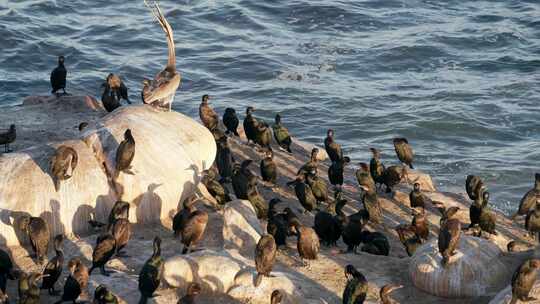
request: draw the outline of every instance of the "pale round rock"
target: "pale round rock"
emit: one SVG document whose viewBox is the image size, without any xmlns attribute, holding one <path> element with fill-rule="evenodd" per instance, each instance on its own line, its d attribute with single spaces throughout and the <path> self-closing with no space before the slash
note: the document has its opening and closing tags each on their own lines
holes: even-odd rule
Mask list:
<svg viewBox="0 0 540 304">
<path fill-rule="evenodd" d="M 499 258 L 502 251 L 494 244 L 484 239 L 462 235 L 456 253 L 450 260 L 450 264 L 445 268 L 441 265 L 441 256 L 438 249 L 437 239 L 425 244 L 416 251 L 409 264 L 409 273 L 414 286 L 426 292 L 437 296 L 453 298 L 484 296 L 492 293 L 495 287 L 499 286 L 508 280 L 506 267 Z"/>
<path fill-rule="evenodd" d="M 261 237 L 264 233 L 259 220 L 251 203 L 246 200 L 235 200 L 226 204 L 223 217 L 224 221 L 223 234 L 225 249 L 234 249 L 244 256 L 249 258 L 253 258 L 256 245 Z"/>
</svg>

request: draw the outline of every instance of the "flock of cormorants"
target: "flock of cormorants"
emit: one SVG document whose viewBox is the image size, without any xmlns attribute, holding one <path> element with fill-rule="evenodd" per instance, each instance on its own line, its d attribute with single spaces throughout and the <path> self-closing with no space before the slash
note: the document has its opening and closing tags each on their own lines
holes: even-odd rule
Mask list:
<svg viewBox="0 0 540 304">
<path fill-rule="evenodd" d="M 331 163 L 328 169 L 328 179 L 334 187 L 334 198 L 330 199 L 328 187 L 319 173 L 319 150 L 314 147 L 308 161 L 298 170 L 294 180 L 287 183 L 294 191 L 305 212 L 315 213 L 314 226 L 310 227 L 302 224 L 297 214 L 288 206 L 280 212 L 276 207 L 281 201 L 278 197 L 267 202 L 258 190 L 259 177 L 250 170 L 253 160 L 235 161 L 227 139 L 232 136 L 240 137 L 238 130 L 240 122 L 234 109 L 226 108 L 221 120 L 227 131 L 220 129 L 220 118 L 209 104 L 209 95 L 203 95 L 198 114 L 202 122 L 213 134 L 217 145 L 217 152 L 214 168 L 203 171 L 201 181 L 221 207 L 233 199 L 225 185 L 231 183 L 235 198 L 247 200 L 252 204 L 258 218 L 267 220 L 267 234 L 261 237 L 254 249 L 257 274 L 253 283 L 257 287 L 265 277 L 270 276 L 279 248 L 286 247 L 288 236 L 296 236 L 297 250 L 303 264 L 317 259 L 321 242 L 327 246 L 336 246 L 340 237 L 347 247 L 346 253 L 361 251 L 377 255 L 388 255 L 390 250 L 389 240 L 383 232 L 367 230 L 366 224 L 370 222 L 387 230 L 378 198 L 378 193 L 384 185 L 386 193 L 393 193 L 393 187 L 408 178 L 408 168 L 413 169 L 414 154 L 411 146 L 406 138 L 395 138 L 393 142 L 396 154 L 402 165 L 385 166 L 380 159 L 380 151 L 371 147 L 372 157 L 369 164 L 361 162 L 355 174 L 361 193 L 360 198 L 364 208 L 354 214 L 346 215 L 342 210 L 348 202 L 343 195 L 344 169 L 351 162 L 334 138 L 334 131 L 329 129 L 323 143 Z M 480 177 L 471 175 L 466 178 L 466 191 L 472 202 L 470 209 L 470 225 L 464 229 L 457 217 L 458 207 L 445 208 L 442 204 L 429 200 L 422 191 L 419 183 L 415 183 L 409 197 L 413 218 L 411 223 L 394 227 L 408 255 L 412 256 L 418 247 L 428 240 L 430 231 L 425 212 L 426 204 L 430 203 L 441 211 L 438 245 L 442 267 L 450 267 L 462 232 L 477 236 L 496 234 L 496 218 L 489 206 L 489 193 Z M 55 256 L 45 264 L 51 235 L 47 224 L 42 218 L 26 215 L 17 218 L 15 227 L 28 235 L 37 263 L 46 265 L 41 273 L 27 273 L 15 268 L 8 253 L 0 248 L 0 303 L 7 303 L 6 286 L 8 280 L 18 280 L 19 303 L 31 304 L 40 302 L 40 288 L 52 295 L 58 295 L 55 286 L 63 271 L 64 261 L 63 245 L 64 235 L 58 235 L 53 238 Z M 61 298 L 55 303 L 74 302 L 87 289 L 89 277 L 95 268 L 108 277 L 105 266 L 113 256 L 123 257 L 122 250 L 129 242 L 132 233 L 129 218 L 130 203 L 118 200 L 111 209 L 107 223 L 90 220 L 89 225 L 103 231 L 97 238 L 92 255 L 92 264 L 89 269 L 79 258 L 72 258 L 67 265 L 69 275 L 65 281 Z M 275 115 L 275 123 L 271 126 L 255 117 L 253 107 L 247 107 L 243 127 L 248 145 L 253 145 L 262 155 L 259 166 L 262 181 L 275 187 L 279 170 L 271 147 L 272 137 L 281 150 L 292 153 L 292 139 L 279 114 Z M 176 68 L 174 41 L 171 28 L 156 2 L 150 9 L 166 34 L 168 46 L 168 63 L 152 80 L 144 79 L 141 96 L 144 103 L 163 110 L 170 110 L 174 95 L 180 83 L 180 75 Z M 203 236 L 208 222 L 208 213 L 194 207 L 195 196 L 183 201 L 183 207 L 173 218 L 174 237 L 181 239 L 184 254 L 190 253 Z M 161 238 L 155 237 L 153 244 L 153 253 L 139 272 L 140 303 L 146 303 L 159 287 L 164 263 L 161 253 Z M 60 191 L 61 181 L 69 179 L 77 167 L 78 155 L 72 147 L 59 146 L 50 160 L 50 171 L 56 191 Z M 515 216 L 526 216 L 525 227 L 531 234 L 540 235 L 540 174 L 536 174 L 534 187 L 524 195 Z M 529 293 L 536 280 L 540 259 L 531 259 L 524 262 L 515 272 L 512 278 L 512 303 L 530 300 Z M 351 264 L 343 269 L 348 282 L 343 292 L 343 303 L 364 303 L 368 287 L 366 277 Z M 129 104 L 128 90 L 118 75 L 109 74 L 103 85 L 102 101 L 105 109 L 110 112 L 121 106 L 120 100 L 125 99 Z M 135 174 L 130 170 L 136 147 L 132 131 L 128 128 L 116 152 L 114 179 L 121 173 Z M 65 57 L 60 56 L 50 78 L 53 94 L 60 95 L 60 89 L 65 95 L 66 79 Z M 116 296 L 103 284 L 94 290 L 94 304 L 118 303 Z M 186 295 L 177 303 L 196 303 L 196 297 L 202 292 L 199 283 L 190 283 Z M 0 134 L 0 144 L 5 144 L 5 151 L 9 152 L 9 146 L 16 138 L 16 128 L 12 124 L 9 130 Z M 381 303 L 398 303 L 388 295 L 400 286 L 389 284 L 380 289 Z M 284 296 L 278 289 L 269 296 L 272 304 L 281 303 Z M 508 245 L 508 251 L 515 251 L 520 244 L 512 240 Z M 81 123 L 78 130 L 82 130 L 89 124 Z"/>
</svg>

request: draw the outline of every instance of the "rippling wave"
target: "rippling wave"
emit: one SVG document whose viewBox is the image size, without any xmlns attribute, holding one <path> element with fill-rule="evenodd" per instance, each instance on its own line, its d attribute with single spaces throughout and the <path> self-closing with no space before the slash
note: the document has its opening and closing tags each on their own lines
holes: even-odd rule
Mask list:
<svg viewBox="0 0 540 304">
<path fill-rule="evenodd" d="M 162 0 L 161 4 L 174 30 L 179 68 L 183 75 L 183 82 L 174 105 L 175 110 L 195 116 L 201 95 L 209 92 L 218 111 L 231 106 L 242 112 L 246 105 L 255 105 L 257 116 L 270 121 L 277 111 L 295 135 L 304 140 L 320 144 L 327 128 L 335 128 L 337 138 L 357 161 L 369 159 L 368 147 L 375 146 L 383 149 L 383 161 L 396 164 L 391 138 L 398 135 L 408 137 L 417 154 L 417 167 L 432 174 L 441 189 L 462 191 L 466 174 L 475 173 L 485 178 L 496 206 L 505 211 L 514 209 L 521 196 L 531 185 L 540 160 L 540 123 L 538 73 L 540 69 L 540 26 L 538 1 L 503 0 L 485 1 L 384 0 L 370 1 L 277 0 L 269 1 Z M 25 95 L 49 93 L 49 75 L 59 54 L 65 54 L 68 71 L 68 92 L 100 95 L 99 84 L 109 72 L 120 73 L 127 82 L 132 100 L 139 100 L 142 77 L 152 77 L 166 62 L 166 45 L 163 33 L 141 1 L 59 1 L 21 0 L 17 1 L 0 1 L 0 105 L 19 104 Z"/>
</svg>

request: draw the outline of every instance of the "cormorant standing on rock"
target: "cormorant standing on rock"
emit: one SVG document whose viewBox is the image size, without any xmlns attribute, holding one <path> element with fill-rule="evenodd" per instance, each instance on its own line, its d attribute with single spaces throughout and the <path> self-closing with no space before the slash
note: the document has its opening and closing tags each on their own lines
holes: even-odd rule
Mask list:
<svg viewBox="0 0 540 304">
<path fill-rule="evenodd" d="M 538 241 L 540 241 L 540 201 L 537 201 L 536 204 L 535 208 L 528 213 L 526 219 L 525 223 L 525 227 L 531 236 L 532 235 Z"/>
<path fill-rule="evenodd" d="M 255 249 L 255 262 L 257 273 L 254 284 L 255 287 L 258 287 L 262 281 L 263 276 L 269 277 L 276 257 L 277 249 L 276 243 L 272 235 L 268 234 L 261 237 L 261 239 L 259 240 Z"/>
<path fill-rule="evenodd" d="M 357 180 L 357 181 L 361 188 L 365 187 L 367 192 L 372 193 L 376 193 L 376 188 L 375 183 L 369 171 L 368 165 L 365 163 L 359 163 L 360 167 L 359 168 L 355 173 Z"/>
<path fill-rule="evenodd" d="M 63 242 L 64 236 L 60 234 L 54 237 L 54 248 L 57 255 L 49 261 L 45 267 L 43 271 L 43 275 L 44 275 L 41 287 L 41 289 L 47 289 L 50 295 L 56 295 L 55 287 L 54 286 L 57 281 L 61 275 L 63 270 L 64 259 L 63 246 Z"/>
<path fill-rule="evenodd" d="M 474 201 L 475 200 L 480 197 L 481 197 L 480 191 L 484 190 L 484 186 L 482 181 L 480 177 L 473 175 L 468 175 L 466 179 L 466 191 L 470 199 Z"/>
<path fill-rule="evenodd" d="M 116 240 L 114 236 L 108 232 L 97 237 L 95 246 L 93 251 L 92 258 L 92 266 L 89 271 L 89 276 L 95 268 L 100 268 L 101 274 L 105 276 L 111 275 L 105 269 L 105 265 L 112 257 L 116 252 Z"/>
<path fill-rule="evenodd" d="M 43 264 L 47 255 L 48 247 L 50 238 L 50 234 L 48 225 L 42 218 L 38 217 L 33 217 L 26 215 L 19 218 L 19 226 L 20 230 L 28 235 L 31 245 L 36 257 L 37 261 L 41 264 Z"/>
<path fill-rule="evenodd" d="M 298 199 L 300 203 L 304 208 L 306 212 L 310 212 L 314 210 L 317 206 L 317 200 L 312 191 L 311 187 L 307 183 L 304 176 L 301 175 L 297 177 L 295 184 L 295 192 Z"/>
<path fill-rule="evenodd" d="M 8 153 L 13 151 L 8 146 L 16 140 L 16 126 L 13 124 L 11 124 L 9 130 L 8 128 L 7 132 L 0 133 L 0 145 L 4 145 L 4 153 Z"/>
<path fill-rule="evenodd" d="M 301 259 L 303 264 L 306 265 L 304 260 L 316 260 L 320 249 L 320 244 L 319 239 L 316 233 L 312 228 L 304 226 L 299 222 L 293 222 L 297 235 L 297 248 Z"/>
<path fill-rule="evenodd" d="M 391 193 L 393 191 L 392 188 L 401 182 L 401 181 L 406 175 L 406 168 L 403 166 L 390 166 L 385 169 L 385 170 L 383 174 L 383 183 L 385 184 L 387 193 Z"/>
<path fill-rule="evenodd" d="M 209 129 L 211 131 L 217 128 L 219 122 L 219 118 L 216 112 L 212 109 L 208 103 L 209 97 L 210 96 L 206 94 L 202 96 L 202 101 L 199 107 L 199 114 L 201 121 L 205 127 Z"/>
<path fill-rule="evenodd" d="M 286 241 L 289 229 L 287 217 L 286 213 L 278 213 L 275 209 L 275 205 L 282 201 L 277 198 L 273 198 L 269 203 L 268 217 L 267 232 L 273 236 L 277 247 L 286 246 Z"/>
<path fill-rule="evenodd" d="M 418 209 L 413 209 L 413 217 L 412 222 L 411 224 L 415 231 L 415 233 L 421 242 L 427 241 L 429 237 L 429 223 L 426 217 L 425 210 L 426 209 L 420 209 L 420 211 L 416 210 Z"/>
<path fill-rule="evenodd" d="M 292 151 L 290 147 L 292 143 L 292 140 L 288 130 L 285 126 L 282 125 L 281 120 L 281 116 L 277 113 L 275 117 L 275 122 L 272 127 L 273 129 L 274 137 L 281 149 L 285 150 L 290 153 L 292 153 Z"/>
<path fill-rule="evenodd" d="M 231 133 L 239 137 L 239 134 L 237 130 L 239 124 L 239 120 L 236 114 L 236 113 L 235 109 L 231 108 L 226 108 L 224 114 L 222 118 L 224 124 L 227 129 L 226 134 L 231 134 Z"/>
<path fill-rule="evenodd" d="M 327 132 L 327 136 L 324 141 L 325 149 L 331 161 L 332 162 L 336 162 L 342 159 L 343 155 L 342 150 L 340 145 L 334 141 L 334 131 L 330 128 Z"/>
<path fill-rule="evenodd" d="M 78 162 L 78 155 L 75 149 L 64 145 L 60 145 L 56 150 L 50 161 L 50 169 L 53 179 L 56 191 L 60 191 L 60 180 L 66 180 L 72 177 L 73 173 L 77 166 Z"/>
<path fill-rule="evenodd" d="M 413 188 L 409 195 L 410 203 L 411 208 L 415 208 L 419 207 L 423 209 L 425 208 L 425 204 L 426 198 L 422 192 L 420 188 L 420 184 L 418 183 L 414 183 Z"/>
<path fill-rule="evenodd" d="M 139 277 L 138 286 L 141 296 L 139 304 L 146 304 L 149 298 L 153 297 L 155 292 L 159 286 L 161 278 L 163 271 L 164 261 L 161 255 L 161 239 L 156 236 L 153 242 L 153 253 L 151 257 L 146 261 L 140 272 Z"/>
<path fill-rule="evenodd" d="M 166 35 L 168 47 L 168 61 L 166 67 L 155 76 L 153 80 L 145 80 L 142 92 L 143 102 L 146 104 L 150 104 L 155 107 L 170 111 L 171 109 L 175 94 L 181 82 L 181 75 L 176 69 L 176 63 L 175 48 L 172 28 L 171 27 L 162 13 L 158 3 L 154 0 L 154 7 L 150 7 L 145 0 L 145 4 L 150 8 L 154 16 L 160 24 Z"/>
<path fill-rule="evenodd" d="M 70 273 L 64 284 L 63 293 L 61 299 L 54 304 L 58 304 L 64 302 L 75 302 L 78 297 L 86 290 L 88 284 L 88 280 L 89 276 L 88 269 L 78 258 L 72 258 L 68 263 L 68 269 Z"/>
<path fill-rule="evenodd" d="M 86 122 L 81 122 L 78 127 L 78 130 L 82 132 L 87 126 L 88 128 L 88 123 Z"/>
<path fill-rule="evenodd" d="M 128 204 L 123 207 L 125 209 L 118 210 L 113 223 L 109 229 L 109 233 L 111 233 L 115 239 L 116 244 L 115 248 L 116 250 L 115 252 L 117 256 L 124 256 L 121 251 L 128 243 L 130 239 L 131 235 L 131 226 L 128 217 L 123 215 L 129 214 L 130 205 Z"/>
<path fill-rule="evenodd" d="M 265 158 L 262 159 L 260 163 L 260 168 L 261 174 L 263 181 L 268 182 L 269 182 L 274 185 L 276 184 L 277 178 L 277 166 L 273 160 L 273 154 L 272 150 L 267 150 L 265 153 Z"/>
<path fill-rule="evenodd" d="M 461 232 L 461 224 L 459 220 L 455 216 L 459 208 L 453 207 L 445 211 L 445 213 L 441 219 L 440 232 L 439 231 L 438 242 L 439 251 L 443 257 L 441 263 L 445 268 L 449 263 L 450 257 L 454 255 L 460 240 Z"/>
<path fill-rule="evenodd" d="M 248 167 L 253 162 L 249 158 L 248 160 L 244 160 L 240 166 L 236 165 L 234 166 L 232 180 L 232 184 L 235 195 L 238 199 L 248 199 L 247 194 L 248 184 L 256 181 L 256 177 L 253 174 Z"/>
<path fill-rule="evenodd" d="M 361 196 L 363 205 L 365 209 L 369 215 L 369 220 L 374 223 L 379 224 L 383 224 L 383 217 L 377 194 L 376 192 L 370 192 L 366 187 L 362 187 L 362 192 Z"/>
<path fill-rule="evenodd" d="M 246 116 L 243 122 L 244 131 L 247 139 L 247 141 L 248 145 L 251 140 L 254 144 L 256 141 L 257 127 L 259 123 L 258 122 L 253 116 L 254 108 L 252 107 L 247 107 L 246 112 Z"/>
<path fill-rule="evenodd" d="M 188 286 L 186 295 L 180 299 L 177 303 L 178 304 L 196 304 L 195 300 L 197 296 L 201 293 L 202 289 L 200 285 L 198 283 L 192 282 Z"/>
<path fill-rule="evenodd" d="M 107 228 L 108 229 L 112 226 L 117 218 L 123 218 L 128 219 L 129 217 L 130 204 L 128 202 L 122 201 L 116 201 L 112 208 L 111 209 L 108 217 Z"/>
<path fill-rule="evenodd" d="M 296 175 L 299 176 L 303 176 L 308 173 L 315 171 L 317 175 L 318 173 L 318 166 L 319 162 L 317 158 L 318 157 L 319 149 L 317 148 L 313 148 L 310 154 L 310 158 L 298 171 Z M 292 185 L 296 181 L 292 181 L 287 184 L 288 186 Z"/>
<path fill-rule="evenodd" d="M 182 209 L 176 213 L 173 218 L 173 222 L 172 226 L 175 238 L 180 237 L 185 226 L 189 219 L 191 214 L 197 210 L 194 208 L 195 196 L 191 196 L 189 199 L 184 200 Z"/>
<path fill-rule="evenodd" d="M 522 198 L 519 205 L 518 211 L 511 218 L 511 219 L 515 219 L 518 215 L 523 216 L 528 214 L 535 204 L 537 200 L 537 197 L 540 196 L 540 173 L 536 173 L 535 176 L 535 182 L 534 187 L 527 192 Z"/>
<path fill-rule="evenodd" d="M 250 182 L 249 184 L 248 182 L 247 194 L 247 198 L 250 202 L 255 210 L 258 218 L 260 219 L 268 217 L 267 216 L 268 211 L 267 209 L 265 200 L 258 190 L 257 183 L 255 182 Z"/>
<path fill-rule="evenodd" d="M 336 246 L 337 242 L 341 236 L 342 232 L 342 225 L 340 221 L 340 217 L 332 215 L 331 213 L 324 211 L 320 211 L 315 215 L 314 224 L 314 228 L 321 242 L 327 246 Z M 341 209 L 346 202 L 342 201 L 337 203 L 341 205 L 335 209 L 341 211 Z"/>
<path fill-rule="evenodd" d="M 398 159 L 403 163 L 407 165 L 412 169 L 414 169 L 412 164 L 413 162 L 414 155 L 413 151 L 406 138 L 394 138 L 393 141 L 394 146 Z"/>
<path fill-rule="evenodd" d="M 120 99 L 124 99 L 129 104 L 131 104 L 131 101 L 129 100 L 128 93 L 128 89 L 118 75 L 116 75 L 112 73 L 111 73 L 107 76 L 106 81 L 110 88 L 112 94 L 116 95 L 116 99 L 120 102 Z"/>
<path fill-rule="evenodd" d="M 328 190 L 325 181 L 317 176 L 316 171 L 312 171 L 307 174 L 306 175 L 306 181 L 309 186 L 310 186 L 311 190 L 317 201 L 317 203 L 322 202 L 326 203 L 327 201 L 328 203 Z"/>
<path fill-rule="evenodd" d="M 390 245 L 387 237 L 383 233 L 379 232 L 372 232 L 367 230 L 363 230 L 360 237 L 361 241 L 364 245 L 362 246 L 361 251 L 369 253 L 375 255 L 381 255 L 388 256 L 390 251 Z"/>
<path fill-rule="evenodd" d="M 102 86 L 103 87 L 103 91 L 101 99 L 103 106 L 106 110 L 108 112 L 113 112 L 113 111 L 121 106 L 121 104 L 118 97 L 117 96 L 112 90 L 109 84 L 110 83 L 105 82 Z"/>
<path fill-rule="evenodd" d="M 343 304 L 360 304 L 364 303 L 367 295 L 368 289 L 368 284 L 367 280 L 364 275 L 357 270 L 353 265 L 347 265 L 345 268 L 345 275 L 347 279 L 347 283 L 342 296 L 343 300 Z"/>
<path fill-rule="evenodd" d="M 402 285 L 388 284 L 383 286 L 380 290 L 380 296 L 382 304 L 399 304 L 398 302 L 390 298 L 390 293 L 397 289 L 399 289 L 403 287 Z"/>
<path fill-rule="evenodd" d="M 413 256 L 418 247 L 422 244 L 420 238 L 418 237 L 414 228 L 412 225 L 407 225 L 403 224 L 396 227 L 395 229 L 398 235 L 400 241 L 404 246 L 408 256 Z"/>
<path fill-rule="evenodd" d="M 507 245 L 507 251 L 510 252 L 519 252 L 531 250 L 534 247 L 531 245 L 523 242 L 515 241 L 510 241 Z"/>
<path fill-rule="evenodd" d="M 120 172 L 131 174 L 135 174 L 131 170 L 131 164 L 134 158 L 135 154 L 135 142 L 134 138 L 130 129 L 127 129 L 124 133 L 124 139 L 119 145 L 116 152 L 116 176 L 118 177 Z"/>
<path fill-rule="evenodd" d="M 226 188 L 215 179 L 215 174 L 213 170 L 203 170 L 203 176 L 201 181 L 205 186 L 211 195 L 215 198 L 219 205 L 223 206 L 224 205 L 231 200 L 228 189 Z"/>
<path fill-rule="evenodd" d="M 341 189 L 342 186 L 344 181 L 344 169 L 347 164 L 351 162 L 349 157 L 345 157 L 341 160 L 336 162 L 334 162 L 329 166 L 328 171 L 328 177 L 330 182 L 335 188 L 336 189 Z"/>
<path fill-rule="evenodd" d="M 221 178 L 221 182 L 225 183 L 230 181 L 233 174 L 233 162 L 234 162 L 231 150 L 228 141 L 228 137 L 224 136 L 216 140 L 217 146 L 216 164 Z"/>
<path fill-rule="evenodd" d="M 269 126 L 264 122 L 260 122 L 256 125 L 255 134 L 255 142 L 264 149 L 271 150 L 271 145 L 272 135 Z"/>
<path fill-rule="evenodd" d="M 201 240 L 206 228 L 208 221 L 208 213 L 201 210 L 197 210 L 191 213 L 183 229 L 181 234 L 182 238 L 182 243 L 184 246 L 182 254 L 185 254 L 191 252 L 194 246 Z"/>
<path fill-rule="evenodd" d="M 58 66 L 51 72 L 50 79 L 52 89 L 51 93 L 53 94 L 60 95 L 56 92 L 59 90 L 63 90 L 63 94 L 66 94 L 65 88 L 66 86 L 66 81 L 67 71 L 64 65 L 65 60 L 64 56 L 59 56 L 58 59 Z"/>
<path fill-rule="evenodd" d="M 529 294 L 537 279 L 538 274 L 538 270 L 540 267 L 540 259 L 529 259 L 519 266 L 514 273 L 512 277 L 511 283 L 512 289 L 512 298 L 509 304 L 517 304 L 518 300 L 522 302 L 528 302 L 535 299 L 529 296 Z"/>
<path fill-rule="evenodd" d="M 385 170 L 385 166 L 383 164 L 380 160 L 380 151 L 374 148 L 369 148 L 372 153 L 372 159 L 370 160 L 370 164 L 369 168 L 370 170 L 370 174 L 376 185 L 381 185 L 384 183 L 383 178 L 383 174 Z"/>
<path fill-rule="evenodd" d="M 484 231 L 494 235 L 496 235 L 496 220 L 495 216 L 490 210 L 488 206 L 489 202 L 489 192 L 485 192 L 482 197 L 483 201 L 479 219 L 479 225 L 482 231 Z"/>
<path fill-rule="evenodd" d="M 100 285 L 95 289 L 94 296 L 94 300 L 93 304 L 118 304 L 119 302 L 116 296 L 104 285 Z"/>
</svg>

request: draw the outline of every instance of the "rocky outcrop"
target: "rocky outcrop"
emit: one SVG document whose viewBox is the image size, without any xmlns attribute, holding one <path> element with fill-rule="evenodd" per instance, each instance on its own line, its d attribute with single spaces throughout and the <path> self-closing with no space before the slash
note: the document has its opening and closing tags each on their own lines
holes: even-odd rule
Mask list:
<svg viewBox="0 0 540 304">
<path fill-rule="evenodd" d="M 436 240 L 430 242 L 417 249 L 410 262 L 409 271 L 412 282 L 418 288 L 428 293 L 438 296 L 456 298 L 482 296 L 489 294 L 498 286 L 505 283 L 508 278 L 505 264 L 500 261 L 501 250 L 494 244 L 484 239 L 462 235 L 455 255 L 451 257 L 450 262 L 445 268 L 441 264 L 441 258 Z"/>
<path fill-rule="evenodd" d="M 148 106 L 134 106 L 122 107 L 107 115 L 98 102 L 90 97 L 70 97 L 61 99 L 33 98 L 26 100 L 25 105 L 13 108 L 15 123 L 18 129 L 18 140 L 14 153 L 0 155 L 0 244 L 17 245 L 22 241 L 21 235 L 13 228 L 14 219 L 21 214 L 43 217 L 49 224 L 53 235 L 60 233 L 85 233 L 88 228 L 87 222 L 92 213 L 99 221 L 105 219 L 113 203 L 120 198 L 132 204 L 131 221 L 143 223 L 169 221 L 171 210 L 176 211 L 178 203 L 194 192 L 199 181 L 199 172 L 210 167 L 214 159 L 216 150 L 213 136 L 206 129 L 190 118 L 175 112 L 160 112 Z M 59 145 L 65 145 L 77 150 L 78 164 L 71 178 L 61 182 L 60 191 L 55 191 L 49 164 L 51 157 Z M 121 173 L 116 178 L 115 165 L 116 150 L 126 129 L 131 129 L 136 142 L 136 151 L 132 166 L 133 175 Z M 77 128 L 81 121 L 89 122 L 89 126 L 80 133 Z"/>
<path fill-rule="evenodd" d="M 253 258 L 256 244 L 264 233 L 260 223 L 257 217 L 254 209 L 250 202 L 245 200 L 237 200 L 227 203 L 227 204 L 224 210 L 224 219 L 223 236 L 226 249 L 237 249 L 243 256 Z"/>
</svg>

